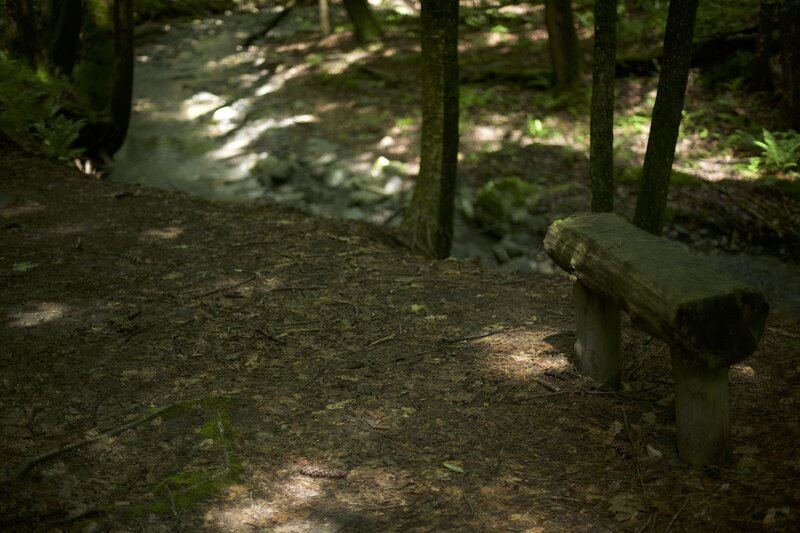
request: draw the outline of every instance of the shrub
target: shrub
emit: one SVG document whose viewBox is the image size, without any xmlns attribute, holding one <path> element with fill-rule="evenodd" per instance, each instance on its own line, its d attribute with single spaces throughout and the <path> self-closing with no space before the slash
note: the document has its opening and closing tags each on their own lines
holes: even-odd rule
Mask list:
<svg viewBox="0 0 800 533">
<path fill-rule="evenodd" d="M 34 71 L 23 61 L 12 59 L 4 52 L 0 50 L 0 129 L 8 137 L 24 149 L 57 158 L 65 159 L 78 156 L 80 152 L 71 148 L 85 122 L 71 120 L 62 114 L 62 105 L 66 99 L 68 92 L 67 84 L 40 71 Z"/>
</svg>

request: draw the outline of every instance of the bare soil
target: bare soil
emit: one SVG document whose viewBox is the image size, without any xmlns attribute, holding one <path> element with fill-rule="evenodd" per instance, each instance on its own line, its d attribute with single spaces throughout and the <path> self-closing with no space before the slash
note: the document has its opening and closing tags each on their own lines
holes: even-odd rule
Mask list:
<svg viewBox="0 0 800 533">
<path fill-rule="evenodd" d="M 12 531 L 688 531 L 793 530 L 799 518 L 800 322 L 772 313 L 759 351 L 730 372 L 735 465 L 693 472 L 676 458 L 671 377 L 667 347 L 625 324 L 625 390 L 605 393 L 575 373 L 569 362 L 574 336 L 570 281 L 567 277 L 497 273 L 465 261 L 436 262 L 413 256 L 372 225 L 312 217 L 280 206 L 218 204 L 178 194 L 96 180 L 5 146 L 0 161 L 0 390 L 2 483 L 0 487 L 0 527 Z"/>
</svg>

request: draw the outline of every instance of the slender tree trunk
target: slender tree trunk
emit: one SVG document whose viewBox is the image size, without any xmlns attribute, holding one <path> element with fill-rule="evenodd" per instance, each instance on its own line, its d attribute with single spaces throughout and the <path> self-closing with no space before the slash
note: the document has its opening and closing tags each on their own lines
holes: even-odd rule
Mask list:
<svg viewBox="0 0 800 533">
<path fill-rule="evenodd" d="M 781 67 L 782 75 L 782 105 L 787 127 L 800 132 L 800 0 L 784 0 L 780 8 Z"/>
<path fill-rule="evenodd" d="M 51 58 L 55 72 L 70 77 L 78 59 L 78 53 L 80 41 L 80 34 L 83 21 L 83 0 L 53 0 L 51 13 L 54 21 L 53 37 L 51 47 Z"/>
<path fill-rule="evenodd" d="M 595 16 L 593 58 L 592 96 L 590 130 L 590 162 L 591 210 L 595 212 L 613 212 L 614 197 L 613 134 L 616 33 L 616 0 L 595 0 Z"/>
<path fill-rule="evenodd" d="M 403 231 L 408 237 L 413 249 L 431 257 L 444 258 L 449 255 L 452 242 L 453 230 L 454 199 L 456 186 L 458 139 L 458 53 L 457 44 L 458 22 L 458 0 L 422 0 L 421 22 L 422 68 L 422 129 L 420 169 L 412 199 L 403 221 Z"/>
<path fill-rule="evenodd" d="M 756 42 L 756 57 L 754 58 L 751 76 L 752 78 L 752 86 L 756 89 L 768 91 L 773 89 L 772 71 L 770 65 L 772 54 L 773 42 L 772 35 L 777 25 L 777 12 L 774 0 L 760 0 L 760 6 L 757 39 Z"/>
<path fill-rule="evenodd" d="M 328 0 L 319 0 L 319 9 L 320 25 L 321 31 L 324 36 L 327 36 L 331 34 L 331 23 Z"/>
<path fill-rule="evenodd" d="M 379 38 L 382 34 L 381 29 L 368 6 L 366 0 L 343 0 L 344 6 L 353 24 L 355 37 L 356 41 L 363 44 Z"/>
<path fill-rule="evenodd" d="M 122 145 L 126 136 L 130 119 L 132 96 L 134 57 L 133 32 L 134 28 L 133 15 L 133 6 L 134 0 L 114 0 L 112 13 L 114 30 L 114 57 L 112 77 L 113 81 L 109 109 L 111 124 L 111 129 L 108 140 L 104 148 L 108 155 L 115 153 Z"/>
<path fill-rule="evenodd" d="M 668 189 L 681 118 L 691 59 L 692 43 L 698 0 L 670 0 L 664 43 L 663 56 L 656 100 L 653 111 L 650 133 L 643 167 L 642 180 L 637 200 L 634 223 L 641 228 L 653 234 L 660 235 L 663 227 Z"/>
<path fill-rule="evenodd" d="M 42 58 L 41 51 L 38 28 L 35 14 L 31 0 L 7 0 L 7 4 L 10 15 L 16 27 L 16 45 L 19 51 L 27 60 L 30 65 L 35 68 Z"/>
<path fill-rule="evenodd" d="M 583 59 L 575 28 L 573 13 L 570 0 L 545 0 L 545 18 L 549 39 L 549 48 L 554 75 L 555 89 L 560 92 L 574 88 L 580 83 L 583 65 Z"/>
</svg>

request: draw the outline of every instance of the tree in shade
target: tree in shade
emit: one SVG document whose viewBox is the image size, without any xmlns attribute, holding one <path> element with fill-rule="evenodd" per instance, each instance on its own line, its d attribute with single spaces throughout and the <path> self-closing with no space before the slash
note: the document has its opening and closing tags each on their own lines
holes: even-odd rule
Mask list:
<svg viewBox="0 0 800 533">
<path fill-rule="evenodd" d="M 555 89 L 560 92 L 574 88 L 580 84 L 583 67 L 583 60 L 580 45 L 576 33 L 572 8 L 570 0 L 545 0 L 545 21 L 548 33 L 548 42 L 554 77 Z"/>
<path fill-rule="evenodd" d="M 667 193 L 678 135 L 690 67 L 693 35 L 698 4 L 698 0 L 670 0 L 656 100 L 653 111 L 641 182 L 635 212 L 634 223 L 641 228 L 653 234 L 661 235 L 665 216 Z"/>
<path fill-rule="evenodd" d="M 779 26 L 781 43 L 782 103 L 786 126 L 800 132 L 800 0 L 783 0 L 780 6 Z"/>
<path fill-rule="evenodd" d="M 354 26 L 354 33 L 356 41 L 363 44 L 379 38 L 382 33 L 381 29 L 374 16 L 370 10 L 366 0 L 343 0 L 344 6 Z"/>
<path fill-rule="evenodd" d="M 83 22 L 83 0 L 52 0 L 52 15 L 54 24 L 50 55 L 54 71 L 69 78 L 79 58 L 79 50 L 81 29 Z"/>
<path fill-rule="evenodd" d="M 31 0 L 7 0 L 7 7 L 9 15 L 15 26 L 15 36 L 13 44 L 14 48 L 24 57 L 25 57 L 30 65 L 35 68 L 42 59 L 41 49 L 35 11 Z"/>
<path fill-rule="evenodd" d="M 592 93 L 590 129 L 590 162 L 591 210 L 595 212 L 613 212 L 614 197 L 613 134 L 616 33 L 616 0 L 596 0 L 594 10 L 594 31 Z"/>
<path fill-rule="evenodd" d="M 129 124 L 131 111 L 134 68 L 134 43 L 133 0 L 115 0 L 113 4 L 114 50 L 114 60 L 112 74 L 112 86 L 109 107 L 110 126 L 106 143 L 102 150 L 110 154 L 115 153 L 122 145 L 126 136 Z"/>
<path fill-rule="evenodd" d="M 422 0 L 421 20 L 422 70 L 422 111 L 421 164 L 412 199 L 404 217 L 402 230 L 413 249 L 431 257 L 444 258 L 449 255 L 453 236 L 454 199 L 456 184 L 458 143 L 458 51 L 457 47 L 458 25 L 458 0 Z"/>
</svg>

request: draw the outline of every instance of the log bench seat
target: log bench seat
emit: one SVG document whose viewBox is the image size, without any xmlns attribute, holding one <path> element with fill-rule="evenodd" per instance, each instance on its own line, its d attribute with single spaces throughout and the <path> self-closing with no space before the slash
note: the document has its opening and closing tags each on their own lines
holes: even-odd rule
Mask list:
<svg viewBox="0 0 800 533">
<path fill-rule="evenodd" d="M 577 278 L 574 286 L 577 338 L 575 345 L 575 365 L 580 372 L 593 378 L 609 389 L 619 387 L 621 373 L 620 310 L 626 311 L 636 326 L 669 344 L 674 381 L 678 456 L 685 462 L 695 467 L 724 463 L 732 458 L 728 401 L 728 368 L 754 353 L 765 325 L 769 306 L 761 292 L 712 268 L 677 244 L 639 229 L 617 215 L 606 213 L 586 213 L 551 224 L 544 241 L 545 250 L 554 262 Z"/>
</svg>

